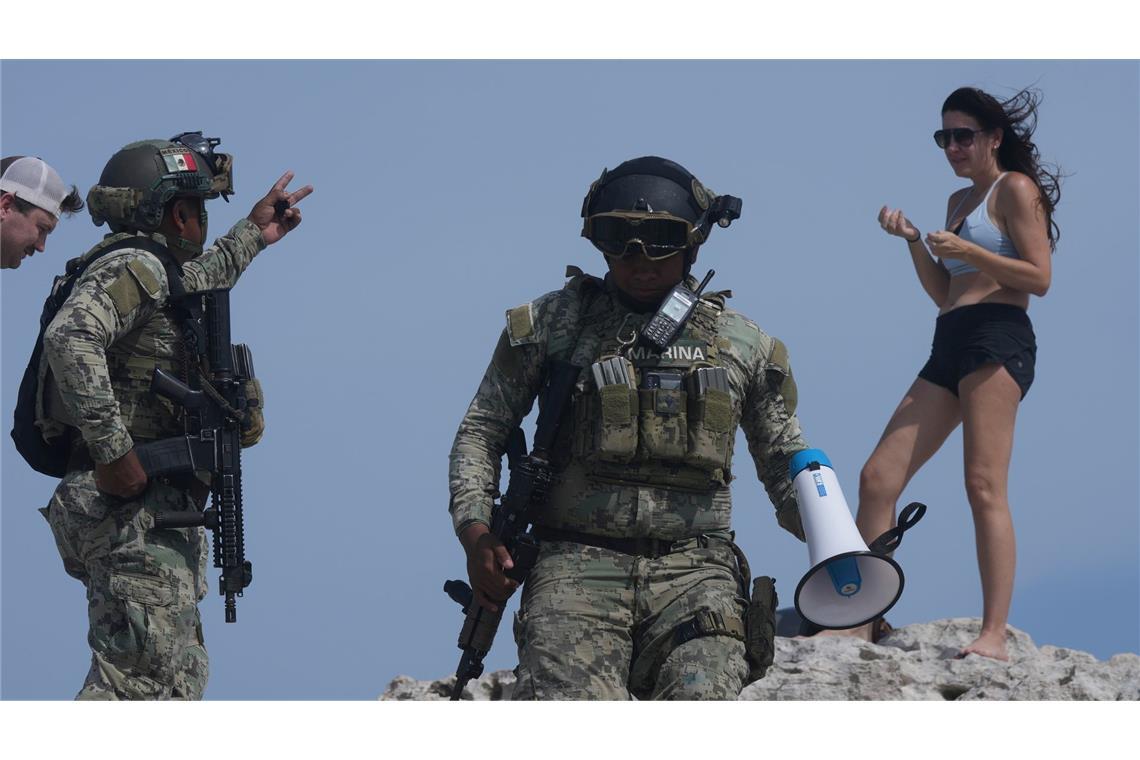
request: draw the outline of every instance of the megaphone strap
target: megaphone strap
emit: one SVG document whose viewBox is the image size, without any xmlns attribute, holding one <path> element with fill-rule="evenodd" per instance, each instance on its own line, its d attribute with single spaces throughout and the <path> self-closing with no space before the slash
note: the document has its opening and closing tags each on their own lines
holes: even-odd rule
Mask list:
<svg viewBox="0 0 1140 760">
<path fill-rule="evenodd" d="M 901 543 L 903 534 L 920 521 L 925 514 L 927 509 L 926 505 L 918 502 L 912 502 L 901 511 L 896 526 L 885 532 L 873 541 L 868 548 L 871 552 L 883 555 L 887 555 L 895 550 Z"/>
</svg>

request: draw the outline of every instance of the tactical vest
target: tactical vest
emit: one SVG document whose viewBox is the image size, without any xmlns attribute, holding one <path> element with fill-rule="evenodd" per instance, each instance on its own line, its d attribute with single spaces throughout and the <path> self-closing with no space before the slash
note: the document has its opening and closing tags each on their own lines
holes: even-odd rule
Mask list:
<svg viewBox="0 0 1140 760">
<path fill-rule="evenodd" d="M 151 317 L 117 340 L 106 350 L 106 364 L 123 423 L 135 440 L 153 440 L 183 433 L 182 410 L 169 401 L 149 391 L 154 368 L 160 368 L 185 382 L 189 379 L 189 360 L 184 343 L 183 332 L 176 309 L 167 299 Z M 37 422 L 47 438 L 77 424 L 67 413 L 48 363 L 45 359 L 40 366 L 41 404 L 37 409 Z M 180 273 L 172 257 L 156 253 L 157 242 L 135 237 L 135 241 L 145 240 L 155 247 L 136 244 L 131 247 L 143 248 L 157 257 L 164 264 L 171 293 L 181 286 Z M 132 268 L 131 274 L 124 273 L 121 277 L 133 277 L 152 299 L 159 299 L 162 284 L 147 276 L 150 270 Z M 96 258 L 108 247 L 132 237 L 128 234 L 109 237 L 81 258 L 86 261 Z M 116 293 L 117 280 L 107 288 L 111 299 L 142 297 L 126 295 L 136 283 L 124 281 L 120 293 Z"/>
<path fill-rule="evenodd" d="M 576 458 L 593 480 L 623 485 L 662 487 L 710 493 L 729 484 L 736 425 L 741 400 L 728 391 L 710 387 L 697 390 L 694 373 L 700 367 L 724 367 L 721 354 L 724 342 L 717 334 L 717 322 L 729 292 L 703 294 L 679 337 L 663 352 L 636 345 L 624 359 L 633 385 L 611 384 L 599 386 L 589 365 L 621 353 L 620 337 L 641 329 L 653 314 L 636 314 L 618 306 L 599 280 L 572 268 L 567 289 L 580 295 L 577 339 L 570 351 L 571 361 L 586 368 L 580 377 L 554 453 L 556 466 Z M 662 375 L 672 382 L 654 383 Z"/>
</svg>

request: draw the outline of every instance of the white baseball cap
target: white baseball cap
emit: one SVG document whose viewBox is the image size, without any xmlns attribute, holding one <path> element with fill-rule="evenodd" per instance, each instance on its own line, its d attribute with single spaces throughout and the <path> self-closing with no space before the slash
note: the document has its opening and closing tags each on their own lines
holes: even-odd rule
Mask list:
<svg viewBox="0 0 1140 760">
<path fill-rule="evenodd" d="M 55 170 L 41 159 L 33 157 L 22 157 L 11 163 L 0 179 L 0 191 L 11 193 L 23 200 L 45 210 L 58 220 L 63 200 L 69 195 L 70 191 Z"/>
</svg>

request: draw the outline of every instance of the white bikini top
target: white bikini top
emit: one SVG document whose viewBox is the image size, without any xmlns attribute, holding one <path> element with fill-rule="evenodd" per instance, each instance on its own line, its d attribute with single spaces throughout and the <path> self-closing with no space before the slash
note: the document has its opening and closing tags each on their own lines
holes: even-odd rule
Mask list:
<svg viewBox="0 0 1140 760">
<path fill-rule="evenodd" d="M 988 200 L 994 189 L 1006 174 L 1004 171 L 993 183 L 976 209 L 965 218 L 956 232 L 961 239 L 971 242 L 995 254 L 1010 258 L 1021 258 L 1012 241 L 1002 233 L 990 218 L 988 211 Z M 952 277 L 980 270 L 960 259 L 940 259 Z M 952 220 L 971 193 L 967 192 L 950 216 Z"/>
</svg>

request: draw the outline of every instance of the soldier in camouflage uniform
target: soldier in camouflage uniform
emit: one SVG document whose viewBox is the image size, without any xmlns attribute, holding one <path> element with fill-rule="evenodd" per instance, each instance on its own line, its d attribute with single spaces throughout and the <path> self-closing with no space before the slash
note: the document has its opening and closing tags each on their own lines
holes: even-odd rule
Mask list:
<svg viewBox="0 0 1140 760">
<path fill-rule="evenodd" d="M 703 294 L 679 336 L 662 352 L 640 344 L 625 352 L 633 382 L 598 383 L 590 364 L 622 354 L 623 344 L 650 319 L 672 287 L 682 280 L 695 289 L 689 271 L 711 228 L 720 200 L 682 167 L 665 159 L 648 157 L 627 161 L 595 182 L 583 203 L 584 235 L 605 254 L 610 273 L 602 280 L 569 267 L 566 287 L 507 312 L 507 324 L 477 392 L 460 425 L 450 457 L 450 514 L 468 557 L 468 571 L 477 601 L 489 609 L 499 609 L 516 585 L 502 573 L 513 566 L 508 552 L 487 529 L 507 436 L 528 413 L 543 384 L 546 362 L 561 358 L 583 367 L 553 455 L 558 477 L 543 508 L 533 517 L 542 552 L 526 582 L 514 630 L 520 657 L 516 699 L 730 699 L 750 681 L 743 620 L 746 591 L 731 526 L 732 457 L 736 428 L 743 427 L 757 471 L 776 509 L 778 524 L 803 541 L 798 509 L 787 471 L 789 457 L 806 447 L 795 413 L 796 391 L 784 345 L 724 303 L 729 292 Z M 698 389 L 693 377 L 699 368 L 723 368 L 727 386 Z"/>
<path fill-rule="evenodd" d="M 112 232 L 81 258 L 85 260 L 133 235 L 151 239 L 169 254 L 169 271 L 153 252 L 129 245 L 109 253 L 87 267 L 45 333 L 37 422 L 46 438 L 70 434 L 73 448 L 66 473 L 43 512 L 50 524 L 67 573 L 83 582 L 87 590 L 92 663 L 78 699 L 201 699 L 209 670 L 197 604 L 206 594 L 206 543 L 203 528 L 152 530 L 156 512 L 203 509 L 208 486 L 193 476 L 148 479 L 133 448 L 136 443 L 184 434 L 182 420 L 172 403 L 149 392 L 151 374 L 159 367 L 186 381 L 188 370 L 181 329 L 166 300 L 171 291 L 166 271 L 179 273 L 186 292 L 231 287 L 254 257 L 300 223 L 300 211 L 292 206 L 313 190 L 308 186 L 294 192 L 285 190 L 293 174 L 288 171 L 243 219 L 205 250 L 207 220 L 205 200 L 232 192 L 231 157 L 213 150 L 218 140 L 187 132 L 170 140 L 149 140 L 129 144 L 112 157 L 86 199 L 95 224 L 108 223 Z"/>
</svg>

